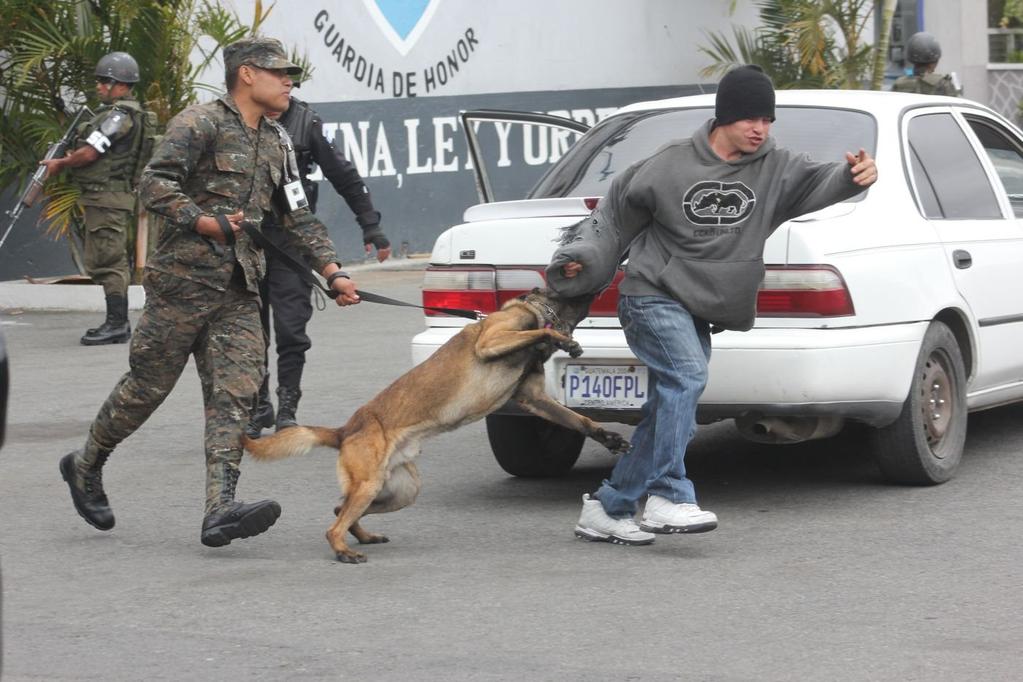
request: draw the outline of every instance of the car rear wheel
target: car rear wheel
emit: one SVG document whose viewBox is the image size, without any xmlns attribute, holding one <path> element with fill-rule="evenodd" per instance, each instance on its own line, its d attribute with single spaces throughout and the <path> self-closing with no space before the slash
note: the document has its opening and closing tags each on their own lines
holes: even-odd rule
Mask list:
<svg viewBox="0 0 1023 682">
<path fill-rule="evenodd" d="M 912 485 L 931 485 L 943 483 L 953 477 L 960 464 L 967 427 L 966 372 L 958 342 L 949 328 L 941 322 L 933 322 L 926 332 L 916 364 L 913 381 L 899 417 L 892 425 L 874 431 L 875 455 L 883 476 L 891 482 Z"/>
<path fill-rule="evenodd" d="M 515 476 L 524 477 L 549 477 L 563 475 L 571 469 L 579 457 L 585 439 L 584 435 L 543 419 L 531 416 L 490 415 L 486 419 L 487 431 L 492 450 L 498 463 L 504 471 Z"/>
</svg>

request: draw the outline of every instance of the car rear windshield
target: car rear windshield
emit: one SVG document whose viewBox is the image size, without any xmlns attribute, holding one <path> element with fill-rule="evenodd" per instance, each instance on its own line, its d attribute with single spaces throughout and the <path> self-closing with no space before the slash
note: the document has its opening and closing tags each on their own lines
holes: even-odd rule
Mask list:
<svg viewBox="0 0 1023 682">
<path fill-rule="evenodd" d="M 528 198 L 543 198 L 577 196 L 603 196 L 616 173 L 649 156 L 668 141 L 689 137 L 713 115 L 713 108 L 692 108 L 637 112 L 610 117 L 593 128 L 555 165 L 545 174 L 530 193 Z M 873 155 L 876 144 L 876 124 L 873 117 L 861 111 L 814 107 L 778 107 L 770 133 L 779 145 L 794 151 L 805 152 L 815 161 L 843 160 L 845 151 L 855 152 L 862 147 Z M 862 193 L 852 200 L 863 197 Z"/>
</svg>

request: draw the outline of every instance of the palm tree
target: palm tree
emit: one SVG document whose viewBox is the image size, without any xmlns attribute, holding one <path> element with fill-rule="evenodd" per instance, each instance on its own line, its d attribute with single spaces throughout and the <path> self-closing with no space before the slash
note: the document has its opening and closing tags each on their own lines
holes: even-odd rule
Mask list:
<svg viewBox="0 0 1023 682">
<path fill-rule="evenodd" d="M 752 32 L 739 28 L 732 29 L 737 48 L 733 49 L 730 40 L 722 34 L 708 34 L 711 46 L 698 48 L 712 59 L 712 64 L 701 71 L 704 76 L 720 75 L 734 66 L 744 63 L 758 64 L 770 75 L 778 88 L 860 88 L 878 59 L 884 59 L 880 46 L 876 48 L 863 41 L 863 32 L 867 23 L 880 6 L 889 4 L 890 0 L 761 0 L 755 3 L 760 13 L 762 25 Z"/>
<path fill-rule="evenodd" d="M 234 14 L 207 0 L 4 0 L 0 5 L 0 144 L 0 192 L 30 176 L 49 143 L 59 138 L 76 110 L 85 103 L 95 108 L 93 81 L 95 63 L 106 53 L 117 50 L 131 53 L 139 63 L 141 79 L 134 90 L 145 107 L 156 112 L 161 128 L 177 112 L 196 101 L 199 90 L 220 91 L 217 87 L 198 81 L 224 45 L 257 32 L 274 5 L 266 8 L 257 0 L 252 22 L 246 25 Z M 77 204 L 78 190 L 59 177 L 47 181 L 45 219 L 49 235 L 68 238 L 74 261 L 81 262 L 76 252 L 81 212 Z"/>
<path fill-rule="evenodd" d="M 879 35 L 879 41 L 874 56 L 874 63 L 870 89 L 878 90 L 882 87 L 890 42 L 892 24 L 898 0 L 884 0 L 880 3 L 881 21 Z"/>
<path fill-rule="evenodd" d="M 790 41 L 794 44 L 801 64 L 811 72 L 823 76 L 827 86 L 854 89 L 861 88 L 866 74 L 873 64 L 873 49 L 870 44 L 861 42 L 862 32 L 875 11 L 876 0 L 830 0 L 816 1 L 809 0 L 794 3 L 795 15 L 788 25 L 791 32 Z M 833 39 L 836 34 L 840 40 Z"/>
<path fill-rule="evenodd" d="M 761 25 L 753 30 L 742 27 L 733 27 L 731 39 L 722 33 L 706 33 L 710 45 L 697 48 L 711 59 L 711 64 L 699 72 L 706 77 L 719 77 L 732 68 L 744 64 L 755 64 L 763 68 L 778 88 L 818 88 L 824 86 L 823 78 L 812 73 L 801 64 L 798 53 L 790 43 L 788 26 L 793 15 L 793 0 L 761 0 L 755 4 L 759 9 Z"/>
</svg>

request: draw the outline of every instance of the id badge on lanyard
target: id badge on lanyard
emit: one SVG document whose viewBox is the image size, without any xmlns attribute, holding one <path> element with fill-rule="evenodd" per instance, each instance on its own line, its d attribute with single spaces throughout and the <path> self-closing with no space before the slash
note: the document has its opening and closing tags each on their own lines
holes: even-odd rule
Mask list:
<svg viewBox="0 0 1023 682">
<path fill-rule="evenodd" d="M 272 122 L 278 133 L 285 148 L 287 161 L 285 171 L 290 181 L 283 185 L 284 192 L 290 212 L 309 207 L 309 203 L 302 185 L 292 142 L 286 130 L 276 120 Z"/>
<path fill-rule="evenodd" d="M 283 187 L 290 211 L 293 212 L 300 209 L 309 207 L 309 204 L 302 184 L 299 180 L 295 180 L 284 185 Z"/>
</svg>

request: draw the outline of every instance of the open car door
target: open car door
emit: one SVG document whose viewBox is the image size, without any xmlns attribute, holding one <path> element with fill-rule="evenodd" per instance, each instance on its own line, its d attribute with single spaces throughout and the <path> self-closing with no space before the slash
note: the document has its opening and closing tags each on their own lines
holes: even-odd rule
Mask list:
<svg viewBox="0 0 1023 682">
<path fill-rule="evenodd" d="M 481 204 L 507 199 L 522 199 L 539 178 L 591 127 L 567 117 L 528 112 L 500 110 L 473 110 L 461 112 L 461 120 L 474 170 L 478 195 Z M 508 150 L 510 146 L 522 144 L 522 155 L 526 168 L 536 168 L 535 173 L 523 172 L 521 168 L 513 171 Z M 498 179 L 502 196 L 496 196 L 492 178 Z"/>
</svg>

